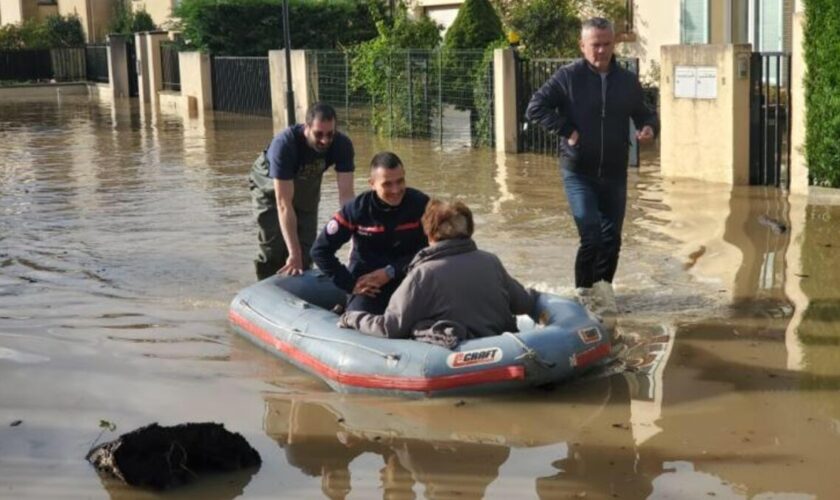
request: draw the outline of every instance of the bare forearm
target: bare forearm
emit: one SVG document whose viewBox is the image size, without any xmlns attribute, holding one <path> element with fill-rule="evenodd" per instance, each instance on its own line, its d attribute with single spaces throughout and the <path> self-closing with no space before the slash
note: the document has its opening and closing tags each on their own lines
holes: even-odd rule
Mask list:
<svg viewBox="0 0 840 500">
<path fill-rule="evenodd" d="M 290 255 L 294 255 L 301 256 L 301 251 L 297 231 L 297 218 L 293 207 L 280 204 L 278 204 L 278 216 L 280 227 L 285 243 Z"/>
</svg>

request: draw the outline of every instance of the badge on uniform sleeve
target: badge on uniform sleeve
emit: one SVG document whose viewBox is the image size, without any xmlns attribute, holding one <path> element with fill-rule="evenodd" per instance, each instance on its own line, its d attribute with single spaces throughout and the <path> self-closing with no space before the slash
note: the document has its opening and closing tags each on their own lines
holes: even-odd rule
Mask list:
<svg viewBox="0 0 840 500">
<path fill-rule="evenodd" d="M 327 234 L 332 235 L 336 234 L 338 232 L 339 226 L 338 222 L 334 219 L 331 219 L 328 223 L 326 227 L 326 230 Z"/>
</svg>

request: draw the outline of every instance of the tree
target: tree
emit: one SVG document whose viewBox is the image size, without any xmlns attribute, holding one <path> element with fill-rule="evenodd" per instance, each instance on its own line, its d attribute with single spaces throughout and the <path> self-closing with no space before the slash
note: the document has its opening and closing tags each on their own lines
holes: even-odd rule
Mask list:
<svg viewBox="0 0 840 500">
<path fill-rule="evenodd" d="M 531 0 L 517 2 L 510 8 L 508 20 L 509 27 L 521 38 L 521 50 L 524 56 L 536 58 L 571 57 L 578 55 L 578 41 L 581 24 L 577 2 L 573 0 Z"/>
<path fill-rule="evenodd" d="M 521 50 L 524 56 L 541 58 L 572 57 L 579 55 L 578 43 L 581 20 L 595 16 L 604 17 L 611 20 L 619 34 L 624 28 L 627 15 L 626 3 L 622 0 L 494 0 L 498 5 L 507 28 L 515 33 L 521 41 Z"/>
<path fill-rule="evenodd" d="M 130 5 L 130 0 L 114 0 L 114 4 L 113 15 L 109 24 L 109 31 L 113 33 L 128 34 L 146 31 L 153 31 L 157 29 L 150 15 L 144 10 L 133 11 Z"/>
<path fill-rule="evenodd" d="M 50 48 L 80 47 L 85 45 L 85 37 L 80 19 L 76 14 L 72 14 L 66 17 L 59 15 L 51 15 L 46 18 L 44 22 L 44 33 L 46 37 L 46 42 Z"/>
<path fill-rule="evenodd" d="M 461 6 L 453 23 L 448 30 L 444 39 L 444 49 L 448 50 L 467 49 L 484 49 L 487 45 L 505 37 L 501 21 L 495 10 L 488 0 L 466 0 Z"/>
</svg>

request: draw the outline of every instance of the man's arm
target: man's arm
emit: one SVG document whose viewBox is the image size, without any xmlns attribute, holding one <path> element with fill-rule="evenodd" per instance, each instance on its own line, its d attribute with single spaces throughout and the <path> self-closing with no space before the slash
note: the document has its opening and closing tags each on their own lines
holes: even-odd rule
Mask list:
<svg viewBox="0 0 840 500">
<path fill-rule="evenodd" d="M 336 174 L 339 202 L 341 207 L 345 206 L 348 202 L 352 201 L 354 197 L 354 172 L 338 172 L 337 170 Z"/>
<path fill-rule="evenodd" d="M 634 107 L 631 116 L 635 126 L 639 131 L 636 137 L 642 142 L 650 141 L 656 137 L 659 133 L 659 122 L 655 111 L 650 109 L 645 103 L 643 89 L 637 79 L 634 79 Z"/>
<path fill-rule="evenodd" d="M 339 325 L 346 328 L 352 328 L 368 335 L 389 338 L 411 338 L 414 326 L 422 319 L 424 314 L 430 310 L 426 302 L 426 296 L 419 293 L 419 273 L 415 272 L 408 276 L 392 295 L 386 310 L 382 316 L 361 311 L 351 311 L 342 315 Z"/>
<path fill-rule="evenodd" d="M 287 248 L 289 253 L 286 263 L 279 271 L 279 272 L 291 275 L 297 275 L 303 273 L 303 257 L 297 233 L 297 217 L 293 206 L 294 194 L 294 180 L 283 180 L 274 178 L 274 185 L 278 216 L 281 231 Z"/>
<path fill-rule="evenodd" d="M 352 293 L 356 281 L 346 266 L 342 264 L 336 255 L 339 248 L 350 239 L 355 231 L 355 227 L 349 215 L 351 205 L 347 204 L 329 220 L 321 232 L 312 247 L 310 253 L 313 261 L 319 269 L 332 279 L 335 285 L 348 293 Z"/>
<path fill-rule="evenodd" d="M 565 72 L 561 67 L 532 97 L 527 107 L 526 116 L 529 121 L 537 123 L 547 130 L 567 138 L 575 131 L 575 127 L 569 120 L 567 116 L 561 115 L 560 111 L 564 111 L 568 92 L 564 85 Z"/>
</svg>

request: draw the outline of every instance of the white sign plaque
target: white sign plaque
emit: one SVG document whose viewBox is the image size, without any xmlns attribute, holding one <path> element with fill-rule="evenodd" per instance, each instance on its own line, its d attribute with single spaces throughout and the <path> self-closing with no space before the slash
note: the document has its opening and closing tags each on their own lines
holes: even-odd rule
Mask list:
<svg viewBox="0 0 840 500">
<path fill-rule="evenodd" d="M 717 99 L 717 67 L 697 67 L 697 81 L 696 98 L 701 99 Z"/>
<path fill-rule="evenodd" d="M 682 66 L 675 66 L 674 85 L 674 96 L 677 98 L 687 98 L 692 99 L 696 97 L 696 82 L 697 76 L 696 67 Z"/>
<path fill-rule="evenodd" d="M 674 83 L 674 95 L 676 98 L 699 99 L 717 99 L 717 68 L 705 66 L 701 67 L 689 66 L 675 66 Z"/>
</svg>

